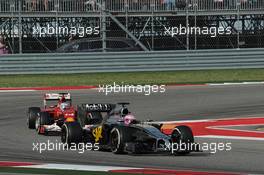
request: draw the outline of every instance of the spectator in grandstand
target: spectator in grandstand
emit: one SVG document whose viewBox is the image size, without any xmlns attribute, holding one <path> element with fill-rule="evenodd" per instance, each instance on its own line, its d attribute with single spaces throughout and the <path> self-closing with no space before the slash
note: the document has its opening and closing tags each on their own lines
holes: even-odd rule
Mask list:
<svg viewBox="0 0 264 175">
<path fill-rule="evenodd" d="M 31 0 L 24 0 L 23 2 L 23 6 L 26 11 L 32 10 L 31 9 Z"/>
<path fill-rule="evenodd" d="M 44 11 L 48 11 L 49 9 L 49 0 L 43 0 L 44 7 Z"/>
<path fill-rule="evenodd" d="M 176 3 L 176 7 L 179 9 L 184 9 L 186 6 L 186 1 L 184 0 L 177 0 Z"/>
<path fill-rule="evenodd" d="M 32 10 L 36 11 L 37 9 L 37 0 L 32 0 Z"/>
<path fill-rule="evenodd" d="M 137 10 L 139 8 L 138 5 L 139 5 L 138 0 L 132 0 L 132 8 L 133 10 Z"/>
<path fill-rule="evenodd" d="M 0 36 L 0 55 L 7 54 L 8 54 L 8 51 L 6 46 L 4 40 L 3 36 Z"/>
<path fill-rule="evenodd" d="M 37 9 L 36 10 L 37 6 L 37 0 L 25 0 L 23 4 L 23 8 L 24 7 L 26 11 L 36 11 Z"/>
<path fill-rule="evenodd" d="M 96 1 L 97 0 L 89 0 L 85 2 L 85 5 L 89 6 L 88 7 L 88 11 L 92 11 L 90 10 L 95 11 Z"/>
<path fill-rule="evenodd" d="M 167 0 L 166 3 L 167 3 L 166 6 L 167 10 L 173 10 L 175 6 L 175 0 Z"/>
</svg>

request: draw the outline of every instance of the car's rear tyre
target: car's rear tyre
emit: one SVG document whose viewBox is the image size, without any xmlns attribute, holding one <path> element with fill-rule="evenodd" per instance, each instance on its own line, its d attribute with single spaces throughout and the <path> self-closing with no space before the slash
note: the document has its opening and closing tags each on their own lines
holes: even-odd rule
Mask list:
<svg viewBox="0 0 264 175">
<path fill-rule="evenodd" d="M 41 110 L 39 107 L 30 107 L 28 110 L 28 119 L 27 124 L 29 129 L 35 129 L 35 124 L 37 116 L 38 117 Z"/>
<path fill-rule="evenodd" d="M 191 144 L 194 143 L 194 137 L 191 128 L 187 126 L 179 126 L 175 127 L 171 135 L 171 139 L 173 143 L 178 144 L 178 149 L 176 153 L 177 154 L 186 155 L 184 154 L 189 154 L 192 150 Z"/>
<path fill-rule="evenodd" d="M 131 136 L 129 130 L 125 130 L 128 128 L 120 127 L 115 127 L 111 130 L 110 137 L 110 143 L 111 151 L 116 154 L 121 154 L 125 152 L 125 144 L 131 140 Z"/>
<path fill-rule="evenodd" d="M 67 122 L 63 124 L 61 130 L 61 142 L 65 144 L 69 144 L 75 143 L 77 144 L 83 141 L 83 132 L 82 128 L 78 122 Z"/>
<path fill-rule="evenodd" d="M 40 111 L 39 116 L 37 116 L 35 124 L 35 128 L 38 134 L 46 134 L 44 133 L 42 132 L 44 131 L 41 131 L 43 125 L 52 125 L 54 122 L 53 118 L 52 118 L 48 112 L 41 112 Z"/>
</svg>

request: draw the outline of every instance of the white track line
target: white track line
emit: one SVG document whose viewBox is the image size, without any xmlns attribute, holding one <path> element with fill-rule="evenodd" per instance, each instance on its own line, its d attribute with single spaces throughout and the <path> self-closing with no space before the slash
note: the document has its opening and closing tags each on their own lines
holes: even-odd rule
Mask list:
<svg viewBox="0 0 264 175">
<path fill-rule="evenodd" d="M 37 90 L 0 90 L 0 93 L 7 93 L 20 92 L 33 92 Z"/>
<path fill-rule="evenodd" d="M 249 140 L 260 141 L 264 141 L 264 138 L 251 137 L 247 137 L 231 136 L 226 136 L 210 135 L 204 135 L 200 136 L 194 136 L 197 138 L 207 138 L 222 139 L 226 139 L 241 140 Z"/>
<path fill-rule="evenodd" d="M 185 120 L 169 121 L 161 121 L 145 122 L 148 123 L 161 124 L 165 124 L 163 123 L 167 124 L 182 123 L 189 123 L 204 122 L 211 122 L 224 121 L 222 120 L 226 121 L 230 120 L 243 119 L 241 120 L 246 119 L 244 120 L 249 119 L 253 119 L 264 118 L 262 117 L 232 117 L 230 118 L 224 118 L 208 119 L 201 119 Z M 257 125 L 255 124 L 250 124 L 253 125 Z M 233 126 L 237 126 L 239 125 L 235 125 Z M 261 124 L 260 124 L 258 125 L 263 125 Z"/>
<path fill-rule="evenodd" d="M 71 170 L 88 171 L 103 171 L 105 172 L 115 170 L 119 170 L 136 169 L 141 169 L 139 168 L 124 167 L 110 166 L 100 166 L 86 165 L 82 165 L 64 164 L 43 164 L 41 165 L 35 165 L 23 166 L 19 166 L 17 167 L 30 168 L 48 169 L 66 170 Z"/>
<path fill-rule="evenodd" d="M 217 120 L 218 119 L 199 119 L 201 120 L 197 119 L 199 120 L 184 120 L 170 121 L 159 121 L 147 122 L 145 123 L 154 124 L 168 124 L 183 123 L 192 123 L 203 122 L 207 122 L 211 121 L 213 122 Z"/>
<path fill-rule="evenodd" d="M 207 83 L 206 85 L 213 86 L 217 86 L 232 85 L 253 85 L 264 84 L 264 82 L 238 82 L 240 83 L 234 82 L 229 82 L 225 83 Z"/>
</svg>

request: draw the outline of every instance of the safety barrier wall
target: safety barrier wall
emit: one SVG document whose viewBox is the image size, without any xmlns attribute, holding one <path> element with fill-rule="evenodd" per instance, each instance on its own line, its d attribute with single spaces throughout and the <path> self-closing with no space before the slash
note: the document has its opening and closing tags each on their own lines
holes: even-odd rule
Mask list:
<svg viewBox="0 0 264 175">
<path fill-rule="evenodd" d="M 220 50 L 173 51 L 159 52 L 126 52 L 114 53 L 110 52 L 106 53 L 87 53 L 53 54 L 36 54 L 8 55 L 0 57 L 0 75 L 17 74 L 41 74 L 74 73 L 120 72 L 152 71 L 163 71 L 186 70 L 224 69 L 249 68 L 264 68 L 264 49 L 222 49 Z"/>
</svg>

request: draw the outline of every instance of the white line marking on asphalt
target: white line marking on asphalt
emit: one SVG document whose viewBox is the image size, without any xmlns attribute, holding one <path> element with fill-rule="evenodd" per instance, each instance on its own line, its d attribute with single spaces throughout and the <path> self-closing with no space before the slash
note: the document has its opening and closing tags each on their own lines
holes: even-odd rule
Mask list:
<svg viewBox="0 0 264 175">
<path fill-rule="evenodd" d="M 224 121 L 222 120 L 226 121 L 230 120 L 243 119 L 241 120 L 246 119 L 244 120 L 249 119 L 253 119 L 264 118 L 262 117 L 232 117 L 230 118 L 224 118 L 208 119 L 201 119 L 185 120 L 169 121 L 161 121 L 145 122 L 148 123 L 152 123 L 163 124 L 163 123 L 167 124 L 182 123 L 189 123 L 204 122 L 209 122 Z M 258 124 L 261 125 L 263 124 Z"/>
<path fill-rule="evenodd" d="M 209 83 L 206 85 L 213 86 L 217 86 L 232 85 L 253 85 L 264 84 L 264 82 L 240 82 L 238 83 L 234 82 L 229 82 L 225 83 Z"/>
<path fill-rule="evenodd" d="M 33 92 L 37 90 L 0 90 L 0 93 L 9 93 L 12 92 L 10 93 L 15 92 Z"/>
<path fill-rule="evenodd" d="M 157 124 L 167 124 L 182 123 L 190 123 L 203 122 L 216 121 L 213 119 L 206 119 L 202 120 L 185 120 L 171 121 L 159 121 L 147 122 L 145 123 L 149 123 L 152 124 L 150 123 Z"/>
<path fill-rule="evenodd" d="M 100 166 L 86 165 L 82 165 L 64 164 L 44 164 L 42 165 L 36 165 L 24 166 L 20 166 L 18 167 L 31 168 L 49 169 L 66 170 L 71 170 L 88 171 L 105 171 L 105 172 L 113 170 L 119 170 L 136 169 L 141 169 L 139 168 L 124 167 L 106 166 Z"/>
<path fill-rule="evenodd" d="M 252 137 L 247 137 L 231 136 L 226 136 L 210 135 L 203 135 L 201 136 L 196 136 L 194 137 L 201 138 L 215 138 L 224 139 L 228 139 L 243 140 L 251 140 L 260 141 L 264 141 L 264 138 Z"/>
</svg>

